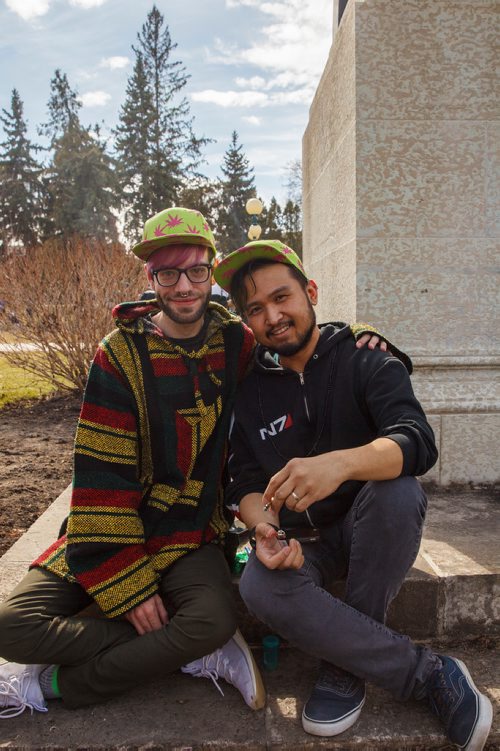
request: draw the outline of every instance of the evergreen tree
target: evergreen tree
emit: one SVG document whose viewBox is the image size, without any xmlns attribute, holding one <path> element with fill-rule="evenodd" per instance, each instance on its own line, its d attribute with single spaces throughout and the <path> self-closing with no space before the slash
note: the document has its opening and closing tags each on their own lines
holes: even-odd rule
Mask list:
<svg viewBox="0 0 500 751">
<path fill-rule="evenodd" d="M 264 206 L 259 222 L 262 228 L 262 238 L 282 240 L 282 234 L 281 230 L 282 220 L 282 210 L 275 197 L 273 196 L 268 206 Z"/>
<path fill-rule="evenodd" d="M 127 218 L 125 232 L 130 239 L 137 237 L 138 230 L 147 218 L 157 211 L 176 203 L 186 176 L 195 176 L 201 161 L 201 149 L 208 141 L 204 138 L 197 138 L 193 131 L 193 119 L 190 115 L 189 101 L 181 93 L 189 78 L 181 61 L 171 59 L 177 45 L 172 42 L 168 26 L 164 25 L 164 17 L 154 5 L 137 37 L 139 43 L 133 48 L 136 58 L 133 74 L 127 86 L 127 98 L 120 115 L 120 123 L 115 132 L 117 138 L 116 149 L 128 196 Z M 142 157 L 138 152 L 142 148 Z"/>
<path fill-rule="evenodd" d="M 96 135 L 78 125 L 71 125 L 55 143 L 55 150 L 51 168 L 51 178 L 52 218 L 55 235 L 75 234 L 101 240 L 117 240 L 116 220 L 113 209 L 117 202 L 118 187 L 110 158 L 106 153 L 104 145 L 100 143 Z"/>
<path fill-rule="evenodd" d="M 189 207 L 200 211 L 208 221 L 210 227 L 214 230 L 217 225 L 217 220 L 221 203 L 221 186 L 220 181 L 213 181 L 203 176 L 199 176 L 186 181 L 180 190 L 178 198 L 179 205 Z"/>
<path fill-rule="evenodd" d="M 254 197 L 256 192 L 253 171 L 243 151 L 243 145 L 238 143 L 238 132 L 233 131 L 230 145 L 225 153 L 221 169 L 223 176 L 221 183 L 221 201 L 219 215 L 217 223 L 217 234 L 220 252 L 225 255 L 244 244 L 247 240 L 247 235 L 250 219 L 245 209 L 246 202 L 249 198 Z"/>
<path fill-rule="evenodd" d="M 147 81 L 142 54 L 137 53 L 132 76 L 128 79 L 125 102 L 120 111 L 119 123 L 115 131 L 115 148 L 118 159 L 118 177 L 124 189 L 123 193 L 125 210 L 124 217 L 124 235 L 131 240 L 136 240 L 146 219 L 158 210 L 154 191 L 152 146 L 154 137 L 154 114 L 152 94 Z"/>
<path fill-rule="evenodd" d="M 293 248 L 301 258 L 302 256 L 302 229 L 301 208 L 299 204 L 289 199 L 285 205 L 282 214 L 282 236 L 283 242 Z"/>
<path fill-rule="evenodd" d="M 70 126 L 78 127 L 80 125 L 79 116 L 79 111 L 81 104 L 77 98 L 77 93 L 71 89 L 66 74 L 61 72 L 60 69 L 56 69 L 54 76 L 51 80 L 50 85 L 50 95 L 48 106 L 49 121 L 40 127 L 40 133 L 48 138 L 53 146 L 56 139 L 60 137 L 67 131 Z"/>
<path fill-rule="evenodd" d="M 105 145 L 100 141 L 99 132 L 83 126 L 80 121 L 78 111 L 80 107 L 76 92 L 71 89 L 66 76 L 57 70 L 51 82 L 51 94 L 48 107 L 50 118 L 43 131 L 51 140 L 52 159 L 48 169 L 48 184 L 50 195 L 50 208 L 51 234 L 58 236 L 75 234 L 105 240 L 116 240 L 116 218 L 112 210 L 118 203 L 118 185 L 113 168 L 112 160 L 106 152 Z"/>
<path fill-rule="evenodd" d="M 26 248 L 39 242 L 43 211 L 44 192 L 41 178 L 42 168 L 32 153 L 39 148 L 31 144 L 27 136 L 27 124 L 24 118 L 22 101 L 17 90 L 12 89 L 11 111 L 3 109 L 0 117 L 7 139 L 0 144 L 0 228 L 2 248 L 6 249 L 13 244 L 20 243 Z"/>
</svg>

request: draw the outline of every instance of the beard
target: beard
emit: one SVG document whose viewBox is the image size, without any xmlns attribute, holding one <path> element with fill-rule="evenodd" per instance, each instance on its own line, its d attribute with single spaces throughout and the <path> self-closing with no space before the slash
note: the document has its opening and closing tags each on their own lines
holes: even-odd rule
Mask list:
<svg viewBox="0 0 500 751">
<path fill-rule="evenodd" d="M 181 324 L 191 324 L 196 322 L 204 317 L 210 300 L 211 291 L 210 290 L 202 297 L 197 299 L 197 300 L 193 305 L 195 309 L 188 313 L 180 312 L 172 305 L 167 301 L 165 301 L 157 294 L 157 305 L 166 316 L 176 323 Z"/>
<path fill-rule="evenodd" d="M 285 343 L 269 348 L 275 353 L 284 357 L 290 357 L 295 355 L 308 345 L 310 341 L 316 326 L 316 318 L 313 306 L 308 299 L 308 325 L 304 333 L 299 336 L 296 342 Z"/>
</svg>

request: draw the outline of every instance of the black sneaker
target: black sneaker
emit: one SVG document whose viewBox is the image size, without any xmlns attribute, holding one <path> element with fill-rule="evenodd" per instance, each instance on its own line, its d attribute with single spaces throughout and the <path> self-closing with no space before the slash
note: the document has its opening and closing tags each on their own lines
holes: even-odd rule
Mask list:
<svg viewBox="0 0 500 751">
<path fill-rule="evenodd" d="M 320 674 L 309 699 L 302 712 L 302 723 L 304 730 L 308 733 L 319 736 L 333 736 L 343 732 L 354 724 L 358 718 L 365 700 L 365 686 L 364 681 L 345 671 L 327 662 L 322 662 Z"/>
<path fill-rule="evenodd" d="M 478 691 L 464 663 L 457 659 L 446 656 L 438 655 L 443 665 L 431 673 L 425 684 L 426 693 L 433 711 L 437 714 L 444 726 L 449 740 L 465 751 L 481 751 L 488 736 L 492 721 L 492 706 L 488 698 Z"/>
</svg>

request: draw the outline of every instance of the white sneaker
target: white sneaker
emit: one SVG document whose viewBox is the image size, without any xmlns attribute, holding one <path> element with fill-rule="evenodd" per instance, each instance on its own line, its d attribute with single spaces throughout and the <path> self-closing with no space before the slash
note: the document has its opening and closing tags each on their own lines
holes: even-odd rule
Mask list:
<svg viewBox="0 0 500 751">
<path fill-rule="evenodd" d="M 35 710 L 42 712 L 48 711 L 43 697 L 38 678 L 45 665 L 23 665 L 11 662 L 0 665 L 0 719 L 10 718 L 18 716 L 26 709 L 30 709 L 31 713 Z"/>
<path fill-rule="evenodd" d="M 194 661 L 181 668 L 182 672 L 198 677 L 210 677 L 223 696 L 224 694 L 217 681 L 221 678 L 238 689 L 249 707 L 255 710 L 263 708 L 265 701 L 265 691 L 261 675 L 250 650 L 238 629 L 232 638 L 222 647 L 209 655 Z"/>
</svg>

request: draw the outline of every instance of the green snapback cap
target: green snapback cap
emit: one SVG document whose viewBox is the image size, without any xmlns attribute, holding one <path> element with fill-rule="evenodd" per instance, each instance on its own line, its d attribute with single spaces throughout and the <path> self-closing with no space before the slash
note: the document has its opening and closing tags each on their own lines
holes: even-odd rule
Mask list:
<svg viewBox="0 0 500 751">
<path fill-rule="evenodd" d="M 150 255 L 158 248 L 173 244 L 203 245 L 211 249 L 213 254 L 217 253 L 213 234 L 205 218 L 199 211 L 180 207 L 172 207 L 161 211 L 145 222 L 142 241 L 137 244 L 132 248 L 132 252 L 142 260 L 147 261 Z"/>
<path fill-rule="evenodd" d="M 249 243 L 231 253 L 219 262 L 215 268 L 213 274 L 216 282 L 225 290 L 230 292 L 231 283 L 234 275 L 238 270 L 251 261 L 258 259 L 265 259 L 274 262 L 283 263 L 296 267 L 307 280 L 307 276 L 301 260 L 293 250 L 280 241 L 276 240 L 258 240 Z"/>
</svg>

